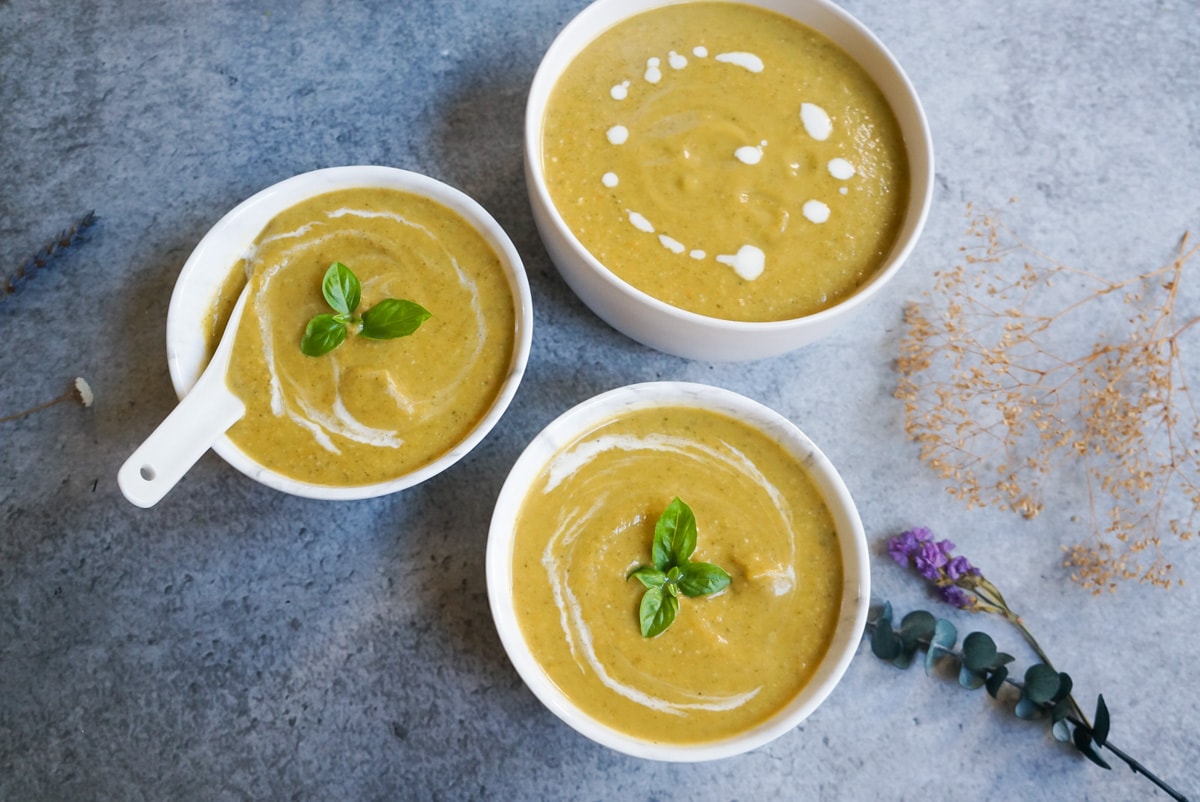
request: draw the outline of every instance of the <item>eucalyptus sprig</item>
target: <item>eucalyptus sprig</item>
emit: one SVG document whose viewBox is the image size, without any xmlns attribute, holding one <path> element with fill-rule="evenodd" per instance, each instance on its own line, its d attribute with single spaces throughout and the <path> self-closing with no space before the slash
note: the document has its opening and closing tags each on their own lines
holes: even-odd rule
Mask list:
<svg viewBox="0 0 1200 802">
<path fill-rule="evenodd" d="M 1093 720 L 1089 721 L 1072 695 L 1073 682 L 1068 673 L 1057 671 L 1020 616 L 1011 609 L 997 587 L 963 556 L 953 556 L 954 544 L 948 540 L 937 541 L 928 529 L 920 526 L 888 540 L 888 551 L 899 564 L 913 568 L 935 587 L 939 597 L 947 603 L 965 610 L 999 615 L 1015 626 L 1041 660 L 1027 668 L 1021 681 L 1013 679 L 1008 666 L 1016 658 L 998 650 L 994 640 L 984 632 L 971 632 L 963 639 L 961 650 L 954 650 L 959 637 L 955 625 L 924 610 L 910 612 L 895 627 L 889 602 L 868 623 L 872 653 L 900 668 L 908 668 L 918 649 L 925 649 L 925 670 L 928 675 L 941 660 L 957 663 L 959 684 L 970 691 L 985 686 L 991 698 L 998 699 L 1003 686 L 1010 685 L 1020 690 L 1013 713 L 1022 720 L 1049 719 L 1055 740 L 1069 743 L 1097 766 L 1112 768 L 1099 752 L 1104 748 L 1177 801 L 1184 802 L 1188 799 L 1109 741 L 1110 715 L 1102 694 L 1098 698 Z"/>
<path fill-rule="evenodd" d="M 653 565 L 640 565 L 627 575 L 627 579 L 636 577 L 646 588 L 639 607 L 639 619 L 642 636 L 647 638 L 659 635 L 669 627 L 678 613 L 680 593 L 689 597 L 710 595 L 726 588 L 731 582 L 730 575 L 713 563 L 689 561 L 697 546 L 697 525 L 693 510 L 676 496 L 656 521 L 652 550 Z"/>
<path fill-rule="evenodd" d="M 349 328 L 359 335 L 371 339 L 391 339 L 411 335 L 426 320 L 431 317 L 431 313 L 415 302 L 391 298 L 384 299 L 359 315 L 355 313 L 361 302 L 361 284 L 353 272 L 344 263 L 334 261 L 327 270 L 322 280 L 322 295 L 334 312 L 314 316 L 307 324 L 301 343 L 301 350 L 308 356 L 320 356 L 338 347 L 346 340 Z"/>
</svg>

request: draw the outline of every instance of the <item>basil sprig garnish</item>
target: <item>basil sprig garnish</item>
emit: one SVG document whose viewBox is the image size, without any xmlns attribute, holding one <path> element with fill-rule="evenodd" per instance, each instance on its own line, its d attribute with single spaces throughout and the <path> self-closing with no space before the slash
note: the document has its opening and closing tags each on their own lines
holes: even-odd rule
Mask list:
<svg viewBox="0 0 1200 802">
<path fill-rule="evenodd" d="M 307 324 L 301 343 L 301 351 L 308 356 L 320 356 L 338 347 L 346 340 L 348 331 L 351 327 L 360 336 L 372 339 L 391 339 L 411 335 L 426 320 L 431 317 L 431 313 L 415 302 L 390 298 L 382 300 L 358 316 L 356 311 L 361 302 L 361 284 L 352 271 L 342 262 L 333 262 L 327 270 L 322 281 L 322 295 L 334 312 L 314 316 Z"/>
<path fill-rule="evenodd" d="M 679 594 L 690 597 L 705 596 L 722 590 L 730 584 L 731 578 L 723 569 L 711 563 L 689 561 L 697 546 L 697 528 L 695 516 L 690 507 L 676 496 L 656 522 L 652 551 L 653 565 L 642 565 L 631 571 L 627 578 L 637 578 L 646 588 L 639 607 L 640 626 L 643 637 L 653 637 L 665 631 L 675 619 L 679 609 Z"/>
</svg>

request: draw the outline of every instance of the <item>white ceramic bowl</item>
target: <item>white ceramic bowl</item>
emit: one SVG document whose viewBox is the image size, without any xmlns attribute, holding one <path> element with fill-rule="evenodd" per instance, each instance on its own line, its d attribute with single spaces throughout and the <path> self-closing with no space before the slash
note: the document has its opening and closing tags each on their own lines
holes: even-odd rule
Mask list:
<svg viewBox="0 0 1200 802">
<path fill-rule="evenodd" d="M 175 391 L 181 399 L 198 380 L 208 357 L 204 334 L 215 297 L 237 261 L 246 253 L 265 225 L 277 214 L 307 198 L 332 191 L 363 187 L 381 187 L 423 195 L 453 210 L 473 225 L 498 255 L 506 273 L 514 301 L 516 326 L 514 348 L 506 378 L 490 410 L 469 434 L 440 457 L 420 469 L 388 481 L 360 486 L 334 487 L 297 481 L 270 469 L 250 458 L 224 434 L 211 448 L 244 475 L 278 490 L 303 497 L 333 500 L 362 499 L 391 493 L 416 485 L 447 469 L 474 448 L 493 428 L 513 398 L 526 367 L 531 345 L 533 317 L 531 295 L 523 264 L 513 244 L 499 225 L 476 201 L 448 185 L 416 173 L 384 166 L 348 166 L 323 169 L 292 177 L 258 192 L 222 217 L 200 241 L 182 268 L 171 298 L 167 321 L 168 366 Z"/>
<path fill-rule="evenodd" d="M 934 172 L 932 142 L 926 118 L 913 86 L 886 47 L 866 28 L 846 12 L 826 0 L 738 0 L 788 16 L 828 37 L 861 65 L 885 94 L 899 123 L 909 161 L 910 191 L 904 223 L 889 255 L 871 279 L 845 300 L 830 308 L 800 318 L 775 322 L 738 322 L 709 317 L 674 307 L 624 282 L 593 257 L 569 229 L 550 198 L 543 173 L 541 136 L 545 107 L 557 79 L 581 50 L 599 35 L 624 19 L 680 0 L 597 0 L 572 20 L 551 44 L 533 80 L 526 108 L 525 129 L 525 176 L 534 219 L 548 254 L 569 286 L 596 314 L 620 332 L 655 349 L 682 357 L 715 361 L 753 360 L 783 354 L 827 335 L 886 285 L 908 257 L 925 223 L 931 201 Z"/>
<path fill-rule="evenodd" d="M 500 492 L 490 526 L 486 559 L 487 588 L 492 614 L 506 652 L 524 682 L 553 713 L 581 734 L 616 751 L 643 758 L 677 762 L 719 759 L 752 750 L 788 732 L 806 718 L 827 698 L 839 681 L 860 644 L 869 605 L 869 555 L 861 521 L 846 486 L 829 460 L 793 423 L 767 407 L 741 395 L 712 386 L 681 382 L 661 382 L 630 385 L 593 397 L 561 415 L 538 434 L 517 460 Z M 593 427 L 622 413 L 660 406 L 693 406 L 724 413 L 769 435 L 805 466 L 833 516 L 841 548 L 844 578 L 838 619 L 831 644 L 811 680 L 790 703 L 765 722 L 738 735 L 713 742 L 683 745 L 654 743 L 622 733 L 588 716 L 560 691 L 532 655 L 517 621 L 513 600 L 513 549 L 515 526 L 524 499 L 540 472 L 560 450 Z"/>
</svg>

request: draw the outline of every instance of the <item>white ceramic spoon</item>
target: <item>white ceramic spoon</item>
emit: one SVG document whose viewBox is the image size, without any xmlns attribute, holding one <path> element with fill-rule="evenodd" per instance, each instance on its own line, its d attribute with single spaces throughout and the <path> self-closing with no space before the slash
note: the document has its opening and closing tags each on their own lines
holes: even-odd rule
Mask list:
<svg viewBox="0 0 1200 802">
<path fill-rule="evenodd" d="M 145 508 L 153 506 L 171 490 L 217 439 L 245 414 L 245 405 L 227 385 L 226 378 L 239 323 L 247 300 L 248 290 L 243 290 L 232 312 L 220 342 L 211 360 L 192 388 L 186 393 L 177 406 L 144 442 L 134 451 L 118 472 L 118 484 L 125 497 L 135 505 Z"/>
</svg>

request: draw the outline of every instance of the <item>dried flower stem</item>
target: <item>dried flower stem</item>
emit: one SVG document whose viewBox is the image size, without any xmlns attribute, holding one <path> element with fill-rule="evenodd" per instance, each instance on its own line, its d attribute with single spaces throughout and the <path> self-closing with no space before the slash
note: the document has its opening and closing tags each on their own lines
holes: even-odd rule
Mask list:
<svg viewBox="0 0 1200 802">
<path fill-rule="evenodd" d="M 11 276 L 5 277 L 0 285 L 0 302 L 20 291 L 29 280 L 50 263 L 59 252 L 77 242 L 81 234 L 95 222 L 96 218 L 94 211 L 89 211 L 72 226 L 60 233 L 58 237 L 22 263 Z"/>
<path fill-rule="evenodd" d="M 1094 543 L 1063 548 L 1074 580 L 1095 591 L 1114 590 L 1119 580 L 1136 579 L 1166 588 L 1176 580 L 1163 548 L 1164 529 L 1184 542 L 1196 536 L 1200 501 L 1200 410 L 1189 392 L 1180 343 L 1200 318 L 1178 319 L 1176 311 L 1185 264 L 1200 251 L 1184 236 L 1171 263 L 1118 282 L 1058 263 L 1023 243 L 992 214 L 969 210 L 971 246 L 962 248 L 964 263 L 939 274 L 926 304 L 908 304 L 898 366 L 900 377 L 895 395 L 905 403 L 906 431 L 920 446 L 920 458 L 948 483 L 947 491 L 972 507 L 998 505 L 1033 519 L 1042 510 L 1041 479 L 1053 468 L 1081 467 L 1087 490 Z M 1063 323 L 1086 313 L 1089 332 L 1105 321 L 1122 323 L 1112 338 L 1101 333 L 1078 353 L 1078 339 Z M 1055 310 L 1044 310 L 1055 282 L 1082 286 L 1082 295 Z"/>
<path fill-rule="evenodd" d="M 0 418 L 0 423 L 5 423 L 25 417 L 67 401 L 74 401 L 85 408 L 92 406 L 94 398 L 91 388 L 87 381 L 81 377 L 73 379 L 67 391 L 61 395 L 51 400 L 19 412 Z"/>
</svg>

